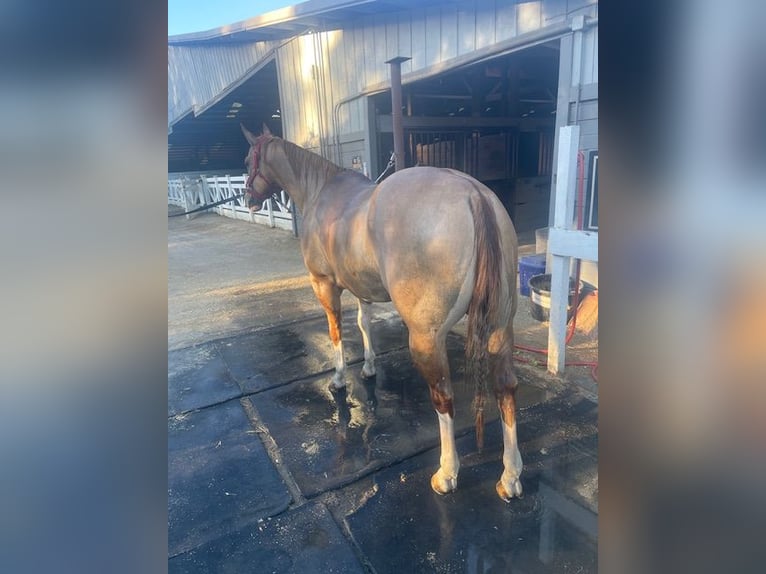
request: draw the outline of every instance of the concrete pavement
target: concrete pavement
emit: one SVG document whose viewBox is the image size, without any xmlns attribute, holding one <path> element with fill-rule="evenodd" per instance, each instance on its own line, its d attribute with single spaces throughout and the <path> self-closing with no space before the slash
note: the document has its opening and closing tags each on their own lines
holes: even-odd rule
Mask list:
<svg viewBox="0 0 766 574">
<path fill-rule="evenodd" d="M 361 379 L 362 344 L 355 323 L 355 305 L 352 296 L 344 295 L 344 336 L 349 367 L 347 392 L 331 394 L 326 387 L 332 374 L 332 355 L 324 316 L 308 284 L 297 240 L 290 233 L 207 214 L 190 220 L 168 219 L 168 333 L 169 565 L 172 572 L 588 572 L 596 570 L 597 472 L 597 387 L 586 369 L 569 368 L 564 379 L 549 377 L 540 367 L 520 364 L 518 431 L 525 468 L 522 480 L 526 496 L 505 505 L 495 494 L 494 485 L 501 472 L 501 434 L 496 412 L 488 416 L 484 450 L 478 452 L 473 435 L 470 390 L 462 382 L 462 341 L 460 328 L 448 340 L 457 396 L 456 426 L 462 466 L 457 492 L 442 498 L 431 491 L 428 478 L 438 465 L 438 427 L 425 384 L 414 371 L 406 347 L 406 329 L 388 304 L 380 306 L 372 329 L 378 340 L 378 375 L 370 381 Z M 517 343 L 544 346 L 544 326 L 531 319 L 523 300 L 516 321 Z M 591 360 L 597 353 L 597 342 L 575 339 L 572 357 Z"/>
</svg>

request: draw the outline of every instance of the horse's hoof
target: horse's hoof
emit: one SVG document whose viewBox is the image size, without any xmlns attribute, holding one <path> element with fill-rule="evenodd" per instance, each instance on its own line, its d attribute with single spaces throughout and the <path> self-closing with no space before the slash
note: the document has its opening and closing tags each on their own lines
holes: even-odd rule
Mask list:
<svg viewBox="0 0 766 574">
<path fill-rule="evenodd" d="M 329 384 L 328 388 L 331 393 L 337 393 L 342 392 L 346 390 L 346 385 L 344 380 L 339 381 L 333 378 Z"/>
<path fill-rule="evenodd" d="M 431 488 L 438 494 L 445 495 L 450 493 L 457 489 L 457 477 L 445 477 L 440 468 L 431 478 Z"/>
<path fill-rule="evenodd" d="M 521 484 L 518 478 L 515 478 L 510 480 L 508 484 L 504 485 L 502 480 L 498 481 L 496 485 L 496 490 L 499 496 L 503 501 L 508 502 L 515 497 L 522 497 L 523 493 Z"/>
<path fill-rule="evenodd" d="M 365 363 L 362 369 L 361 373 L 363 378 L 371 378 L 376 376 L 376 370 L 374 365 L 369 366 Z"/>
</svg>

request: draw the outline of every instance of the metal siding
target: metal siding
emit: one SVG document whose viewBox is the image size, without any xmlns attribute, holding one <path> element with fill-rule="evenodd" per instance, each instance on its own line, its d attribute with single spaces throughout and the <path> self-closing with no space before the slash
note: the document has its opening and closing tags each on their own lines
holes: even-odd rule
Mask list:
<svg viewBox="0 0 766 574">
<path fill-rule="evenodd" d="M 280 48 L 278 55 L 279 72 L 286 80 L 287 91 L 281 95 L 283 126 L 283 134 L 285 138 L 298 143 L 303 143 L 306 133 L 305 128 L 307 123 L 304 113 L 307 104 L 304 100 L 307 96 L 303 80 L 303 71 L 300 64 L 300 40 L 293 40 Z"/>
<path fill-rule="evenodd" d="M 495 43 L 495 5 L 494 1 L 489 2 L 483 1 L 478 1 L 476 8 L 476 49 L 480 49 Z"/>
<path fill-rule="evenodd" d="M 296 53 L 295 67 L 300 70 L 300 85 L 303 102 L 302 103 L 303 121 L 298 130 L 303 137 L 293 140 L 306 148 L 316 148 L 319 144 L 319 136 L 321 132 L 319 122 L 320 107 L 317 97 L 316 74 L 315 68 L 317 64 L 313 35 L 305 35 L 298 38 L 297 44 L 299 49 Z"/>
<path fill-rule="evenodd" d="M 285 67 L 285 55 L 287 50 L 283 47 L 278 51 L 276 61 L 278 73 L 281 82 L 280 87 L 280 98 L 283 134 L 286 138 L 288 133 L 291 133 L 291 127 L 293 122 L 293 118 L 292 114 L 288 115 L 287 110 L 292 108 L 290 100 L 294 91 L 294 75 Z"/>
<path fill-rule="evenodd" d="M 341 85 L 343 81 L 338 81 L 337 74 L 339 70 L 332 58 L 332 48 L 338 41 L 339 32 L 325 32 L 320 35 L 322 46 L 322 61 L 324 72 L 325 93 L 323 98 L 324 120 L 327 127 L 325 136 L 333 132 L 332 125 L 333 103 L 337 97 L 338 90 L 337 87 Z"/>
<path fill-rule="evenodd" d="M 361 92 L 367 84 L 364 44 L 364 28 L 361 26 L 355 26 L 351 29 L 352 35 L 351 41 L 352 47 L 348 55 L 353 59 L 349 67 L 356 72 L 351 75 L 355 92 Z"/>
<path fill-rule="evenodd" d="M 324 43 L 326 52 L 325 66 L 329 74 L 328 87 L 330 94 L 326 101 L 326 103 L 329 108 L 327 117 L 332 121 L 333 117 L 333 104 L 345 90 L 342 89 L 347 74 L 346 67 L 346 58 L 343 57 L 343 34 L 341 30 L 336 32 L 330 32 L 325 35 L 326 38 Z"/>
<path fill-rule="evenodd" d="M 334 141 L 334 104 L 360 93 L 368 86 L 388 82 L 389 74 L 385 61 L 395 56 L 410 56 L 411 60 L 403 64 L 403 74 L 417 72 L 490 45 L 539 28 L 563 17 L 567 7 L 571 10 L 574 5 L 589 6 L 589 0 L 549 0 L 519 4 L 505 0 L 467 0 L 462 2 L 424 8 L 418 6 L 389 15 L 366 16 L 339 30 L 322 33 L 323 56 L 321 60 L 324 82 L 318 87 L 324 91 L 318 101 L 316 84 L 311 75 L 311 65 L 320 63 L 316 52 L 317 46 L 310 35 L 294 39 L 279 49 L 277 60 L 281 84 L 282 118 L 285 137 L 303 145 L 317 145 L 321 126 L 324 137 Z M 168 79 L 185 76 L 195 77 L 193 83 L 202 84 L 199 93 L 208 98 L 221 91 L 217 86 L 231 81 L 232 70 L 239 69 L 245 71 L 254 65 L 252 46 L 233 50 L 223 45 L 200 60 L 191 56 L 189 47 L 183 47 L 182 54 L 170 55 L 179 48 L 169 47 Z M 339 135 L 368 131 L 366 98 L 359 98 L 340 105 L 337 117 Z M 597 81 L 597 28 L 585 31 L 585 47 L 583 55 L 583 84 Z M 193 103 L 177 91 L 172 96 L 169 91 L 169 113 L 180 115 Z M 181 62 L 185 59 L 183 73 L 171 66 L 171 60 Z M 225 62 L 224 69 L 212 74 L 207 73 L 215 64 Z M 597 114 L 581 102 L 580 114 Z M 319 114 L 324 113 L 321 125 Z"/>
<path fill-rule="evenodd" d="M 355 121 L 350 127 L 349 131 L 351 132 L 363 130 L 367 130 L 366 119 L 366 102 L 364 98 L 359 98 L 350 104 L 355 111 L 354 117 Z"/>
<path fill-rule="evenodd" d="M 260 42 L 249 44 L 218 45 L 208 46 L 190 46 L 168 45 L 168 124 L 172 123 L 191 108 L 200 109 L 211 103 L 268 55 L 272 47 L 271 43 Z"/>
<path fill-rule="evenodd" d="M 353 79 L 354 75 L 352 34 L 350 31 L 339 30 L 328 33 L 326 46 L 328 55 L 324 65 L 331 70 L 329 88 L 331 96 L 326 99 L 329 135 L 334 135 L 334 122 L 337 118 L 339 133 L 347 133 L 351 127 L 352 121 L 351 114 L 353 110 L 348 105 L 340 106 L 336 119 L 335 112 L 335 103 L 354 92 Z"/>
<path fill-rule="evenodd" d="M 441 61 L 441 12 L 439 6 L 426 8 L 425 32 L 426 36 L 425 40 L 426 52 L 426 66 L 435 65 Z"/>
<path fill-rule="evenodd" d="M 458 35 L 458 23 L 457 6 L 453 4 L 444 4 L 441 9 L 441 40 L 440 61 L 444 61 L 457 56 Z"/>
<path fill-rule="evenodd" d="M 365 76 L 363 50 L 363 43 L 359 41 L 362 37 L 363 32 L 360 28 L 354 27 L 349 34 L 344 33 L 344 41 L 346 40 L 343 56 L 346 62 L 346 76 L 343 83 L 348 91 L 346 96 L 358 93 L 364 88 Z M 348 123 L 346 129 L 341 129 L 341 133 L 348 133 L 361 129 L 361 113 L 358 105 L 355 101 L 345 105 L 348 115 Z M 341 97 L 339 92 L 338 99 Z"/>
<path fill-rule="evenodd" d="M 398 42 L 400 55 L 412 58 L 412 34 L 410 18 L 409 14 L 399 14 L 398 19 Z M 412 59 L 402 63 L 401 70 L 403 75 L 412 71 L 413 64 Z"/>
<path fill-rule="evenodd" d="M 417 8 L 411 11 L 412 24 L 411 27 L 411 35 L 412 53 L 411 68 L 413 71 L 427 67 L 426 58 L 426 21 L 425 10 L 421 8 Z"/>
<path fill-rule="evenodd" d="M 385 26 L 386 42 L 386 61 L 398 56 L 409 55 L 400 53 L 400 47 L 398 35 L 398 19 L 395 13 L 392 15 L 387 15 L 384 22 Z"/>
<path fill-rule="evenodd" d="M 580 142 L 580 149 L 589 151 L 594 150 L 598 150 L 598 133 L 590 135 L 581 135 Z M 587 152 L 586 155 L 587 158 Z"/>
<path fill-rule="evenodd" d="M 589 120 L 596 120 L 598 117 L 598 100 L 589 100 L 587 101 L 580 101 L 577 113 L 577 122 L 580 123 Z M 570 103 L 569 117 L 574 119 L 575 107 L 575 103 Z"/>
<path fill-rule="evenodd" d="M 598 83 L 598 27 L 594 27 L 584 32 L 583 43 L 583 75 L 582 80 L 583 84 L 594 83 Z"/>
<path fill-rule="evenodd" d="M 386 45 L 387 41 L 386 34 L 386 26 L 381 17 L 378 17 L 373 28 L 374 54 L 374 59 L 372 63 L 371 73 L 376 77 L 376 81 L 385 81 L 389 78 L 386 62 L 387 58 Z"/>
<path fill-rule="evenodd" d="M 458 54 L 461 55 L 474 51 L 476 47 L 476 7 L 475 0 L 463 3 L 461 3 L 458 9 L 457 20 L 458 18 Z"/>
<path fill-rule="evenodd" d="M 517 22 L 516 13 L 516 7 L 514 3 L 510 3 L 500 2 L 496 8 L 495 29 L 495 37 L 497 42 L 508 39 L 516 36 L 516 26 Z"/>
<path fill-rule="evenodd" d="M 375 83 L 383 80 L 381 79 L 376 72 L 375 32 L 374 17 L 366 17 L 364 21 L 366 25 L 362 28 L 364 55 L 364 62 L 366 81 L 369 83 Z"/>
<path fill-rule="evenodd" d="M 567 14 L 569 0 L 544 0 L 542 4 L 542 21 L 544 25 L 548 25 L 562 23 L 565 21 Z"/>
<path fill-rule="evenodd" d="M 528 2 L 517 4 L 517 24 L 518 34 L 523 34 L 540 28 L 542 19 L 541 3 L 538 0 L 533 2 Z"/>
<path fill-rule="evenodd" d="M 583 120 L 577 123 L 581 128 L 581 135 L 594 135 L 598 133 L 598 118 L 590 118 L 592 119 Z"/>
</svg>

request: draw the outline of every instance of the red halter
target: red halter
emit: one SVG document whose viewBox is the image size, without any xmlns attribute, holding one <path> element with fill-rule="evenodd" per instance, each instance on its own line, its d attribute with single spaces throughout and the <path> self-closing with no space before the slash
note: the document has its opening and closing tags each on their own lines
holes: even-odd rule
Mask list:
<svg viewBox="0 0 766 574">
<path fill-rule="evenodd" d="M 246 184 L 246 189 L 253 189 L 252 184 L 259 175 L 269 186 L 273 183 L 261 173 L 260 170 L 259 162 L 261 154 L 261 149 L 264 143 L 274 138 L 269 138 L 267 139 L 261 136 L 253 147 L 253 167 L 252 171 L 249 175 Z"/>
</svg>

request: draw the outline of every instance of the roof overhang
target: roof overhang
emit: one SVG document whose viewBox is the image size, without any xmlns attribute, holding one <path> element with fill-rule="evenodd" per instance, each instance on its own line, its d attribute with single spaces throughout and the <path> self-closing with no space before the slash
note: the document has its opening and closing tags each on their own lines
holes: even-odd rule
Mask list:
<svg viewBox="0 0 766 574">
<path fill-rule="evenodd" d="M 245 20 L 205 31 L 171 36 L 167 37 L 169 45 L 202 43 L 253 42 L 285 39 L 317 29 L 332 29 L 345 23 L 367 15 L 401 11 L 412 8 L 412 0 L 310 0 L 295 5 L 276 10 Z M 443 4 L 443 0 L 420 0 L 420 6 Z"/>
</svg>

